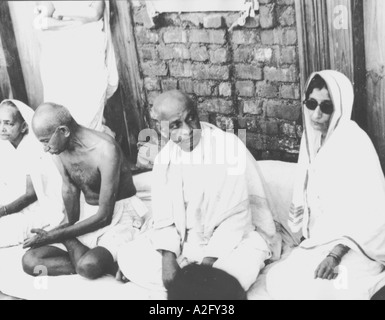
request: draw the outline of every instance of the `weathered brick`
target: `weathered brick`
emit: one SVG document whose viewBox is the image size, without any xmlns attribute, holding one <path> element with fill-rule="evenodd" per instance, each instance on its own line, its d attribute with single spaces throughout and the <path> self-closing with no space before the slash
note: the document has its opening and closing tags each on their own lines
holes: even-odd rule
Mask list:
<svg viewBox="0 0 385 320">
<path fill-rule="evenodd" d="M 180 80 L 179 83 L 179 89 L 184 92 L 190 94 L 194 92 L 194 84 L 192 80 L 188 79 L 184 80 Z"/>
<path fill-rule="evenodd" d="M 256 87 L 256 93 L 258 97 L 267 98 L 278 98 L 279 94 L 279 88 L 277 84 L 263 81 L 259 81 L 261 82 L 257 82 Z"/>
<path fill-rule="evenodd" d="M 188 25 L 192 26 L 199 27 L 203 26 L 203 20 L 205 16 L 205 14 L 203 13 L 182 13 L 181 15 L 180 13 L 180 18 L 184 25 Z"/>
<path fill-rule="evenodd" d="M 177 78 L 181 77 L 182 78 L 188 78 L 192 76 L 192 64 L 189 62 L 184 63 L 178 62 L 174 62 L 170 63 L 170 75 Z"/>
<path fill-rule="evenodd" d="M 160 81 L 158 79 L 150 78 L 146 77 L 144 81 L 146 90 L 151 91 L 159 91 L 161 89 L 160 85 Z"/>
<path fill-rule="evenodd" d="M 157 51 L 155 47 L 149 46 L 142 46 L 139 50 L 139 54 L 143 62 L 144 61 L 153 60 L 157 60 Z"/>
<path fill-rule="evenodd" d="M 232 32 L 232 43 L 237 45 L 254 44 L 260 42 L 260 33 L 256 30 L 237 30 Z"/>
<path fill-rule="evenodd" d="M 228 61 L 229 57 L 229 53 L 227 49 L 225 48 L 220 48 L 218 49 L 210 50 L 210 59 L 211 63 L 216 64 L 225 63 Z"/>
<path fill-rule="evenodd" d="M 166 44 L 175 43 L 187 43 L 187 33 L 185 30 L 179 29 L 172 29 L 174 30 L 169 30 L 164 33 L 163 38 L 163 39 Z"/>
<path fill-rule="evenodd" d="M 275 38 L 274 31 L 272 30 L 262 30 L 260 34 L 261 38 L 261 43 L 264 45 L 269 46 L 275 44 Z"/>
<path fill-rule="evenodd" d="M 201 64 L 194 64 L 192 70 L 192 75 L 194 79 L 203 80 L 228 80 L 230 71 L 228 66 L 209 65 Z"/>
<path fill-rule="evenodd" d="M 136 35 L 139 42 L 139 43 L 144 44 L 154 44 L 159 42 L 159 36 L 157 33 L 150 30 L 146 28 L 139 26 L 137 26 L 136 29 Z"/>
<path fill-rule="evenodd" d="M 253 97 L 254 95 L 255 90 L 254 83 L 251 81 L 240 81 L 236 82 L 236 90 L 238 95 L 242 97 Z"/>
<path fill-rule="evenodd" d="M 262 29 L 269 29 L 274 28 L 277 23 L 277 19 L 275 9 L 275 4 L 270 4 L 268 5 L 261 5 L 260 8 L 260 25 Z"/>
<path fill-rule="evenodd" d="M 298 86 L 296 85 L 287 85 L 285 84 L 281 86 L 280 91 L 280 96 L 284 99 L 288 99 L 299 100 L 300 98 L 300 91 Z"/>
<path fill-rule="evenodd" d="M 260 49 L 255 49 L 254 53 L 254 57 L 255 61 L 262 63 L 270 63 L 272 59 L 273 55 L 273 50 L 270 48 L 258 48 Z"/>
<path fill-rule="evenodd" d="M 297 52 L 296 47 L 282 47 L 280 51 L 280 63 L 283 64 L 296 64 L 297 62 Z"/>
<path fill-rule="evenodd" d="M 226 100 L 222 99 L 208 99 L 199 105 L 199 109 L 202 110 L 213 113 L 230 114 L 234 112 L 233 102 L 231 101 Z"/>
<path fill-rule="evenodd" d="M 206 28 L 218 29 L 222 27 L 224 23 L 224 20 L 222 15 L 209 15 L 203 19 L 203 24 L 205 29 Z"/>
<path fill-rule="evenodd" d="M 253 100 L 246 100 L 242 102 L 243 109 L 243 113 L 246 114 L 261 115 L 263 112 L 263 101 Z"/>
<path fill-rule="evenodd" d="M 276 121 L 261 121 L 259 124 L 261 128 L 263 134 L 270 135 L 270 136 L 279 135 L 279 123 Z"/>
<path fill-rule="evenodd" d="M 290 66 L 292 67 L 278 69 L 274 67 L 265 67 L 264 69 L 265 79 L 269 81 L 286 82 L 298 82 L 299 80 L 299 73 L 297 69 L 293 66 Z"/>
<path fill-rule="evenodd" d="M 221 96 L 228 97 L 232 96 L 232 84 L 229 82 L 221 82 L 221 84 L 219 86 L 219 95 Z"/>
<path fill-rule="evenodd" d="M 270 118 L 276 118 L 291 121 L 298 121 L 301 114 L 301 108 L 299 104 L 298 105 L 286 104 L 288 103 L 284 101 L 280 101 L 268 100 L 265 103 L 266 115 Z"/>
<path fill-rule="evenodd" d="M 205 62 L 209 60 L 209 54 L 207 48 L 203 46 L 192 46 L 190 49 L 190 53 L 192 61 Z"/>
<path fill-rule="evenodd" d="M 197 82 L 194 82 L 194 93 L 198 96 L 214 96 L 218 95 L 217 92 L 218 89 L 217 88 L 215 85 L 215 83 L 206 81 L 201 81 Z"/>
<path fill-rule="evenodd" d="M 165 79 L 161 81 L 162 89 L 163 93 L 164 92 L 172 90 L 176 90 L 178 87 L 178 81 L 173 79 Z"/>
<path fill-rule="evenodd" d="M 226 37 L 225 39 L 226 32 L 223 30 L 191 30 L 190 33 L 190 38 L 189 38 L 191 43 L 197 43 L 214 44 L 218 44 L 222 45 L 226 43 Z"/>
<path fill-rule="evenodd" d="M 168 68 L 166 63 L 162 62 L 145 62 L 143 63 L 142 64 L 142 69 L 144 74 L 151 77 L 156 76 L 166 76 L 168 73 Z"/>
<path fill-rule="evenodd" d="M 297 33 L 295 29 L 283 28 L 285 29 L 274 29 L 273 34 L 274 32 L 274 44 L 278 44 L 284 46 L 292 46 L 297 44 Z"/>
<path fill-rule="evenodd" d="M 286 136 L 290 137 L 295 138 L 297 137 L 296 130 L 296 126 L 292 124 L 288 123 L 283 123 L 281 126 L 281 133 Z"/>
<path fill-rule="evenodd" d="M 239 128 L 244 129 L 251 132 L 260 132 L 258 124 L 260 121 L 259 117 L 247 115 L 248 116 L 239 116 L 238 119 L 238 124 Z"/>
<path fill-rule="evenodd" d="M 235 66 L 235 72 L 236 76 L 238 79 L 251 80 L 262 80 L 263 78 L 263 70 L 260 68 L 256 66 L 249 65 L 243 64 L 239 64 Z"/>
<path fill-rule="evenodd" d="M 224 16 L 225 23 L 228 28 L 230 28 L 234 23 L 235 22 L 239 19 L 239 13 L 235 12 L 233 13 L 229 13 Z"/>
<path fill-rule="evenodd" d="M 218 115 L 216 118 L 216 126 L 223 130 L 224 131 L 231 130 L 235 130 L 236 128 L 236 120 L 234 117 L 230 117 L 221 115 Z"/>
<path fill-rule="evenodd" d="M 248 132 L 247 135 L 247 142 L 246 144 L 248 148 L 250 148 L 258 150 L 264 150 L 265 148 L 265 139 L 263 135 L 250 132 Z"/>
<path fill-rule="evenodd" d="M 179 60 L 189 60 L 190 58 L 190 53 L 186 46 L 184 45 L 178 45 L 174 46 L 162 46 L 158 47 L 158 48 L 160 59 L 165 60 L 174 60 L 172 59 Z"/>
<path fill-rule="evenodd" d="M 283 12 L 281 12 L 278 19 L 281 26 L 292 26 L 294 25 L 296 21 L 296 17 L 294 8 L 291 6 L 287 7 L 286 7 Z"/>
<path fill-rule="evenodd" d="M 255 53 L 254 48 L 253 46 L 240 46 L 234 50 L 234 56 L 233 58 L 235 63 L 250 63 L 254 58 Z"/>
</svg>

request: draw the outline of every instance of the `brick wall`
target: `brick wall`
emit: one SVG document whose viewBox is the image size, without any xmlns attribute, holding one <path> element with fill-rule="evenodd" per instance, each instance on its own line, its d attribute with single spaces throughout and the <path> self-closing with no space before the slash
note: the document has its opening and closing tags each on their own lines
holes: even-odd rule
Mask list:
<svg viewBox="0 0 385 320">
<path fill-rule="evenodd" d="M 255 18 L 249 18 L 245 27 L 237 27 L 231 33 L 227 30 L 239 16 L 238 12 L 204 13 L 169 13 L 160 15 L 156 20 L 156 27 L 149 29 L 142 23 L 143 11 L 137 8 L 135 14 L 137 44 L 141 62 L 141 67 L 149 108 L 159 93 L 173 89 L 179 89 L 188 93 L 197 101 L 202 120 L 210 122 L 223 129 L 247 129 L 247 145 L 257 159 L 269 159 L 291 161 L 296 161 L 298 155 L 299 141 L 302 130 L 301 123 L 299 78 L 294 0 L 261 0 L 260 14 Z"/>
</svg>

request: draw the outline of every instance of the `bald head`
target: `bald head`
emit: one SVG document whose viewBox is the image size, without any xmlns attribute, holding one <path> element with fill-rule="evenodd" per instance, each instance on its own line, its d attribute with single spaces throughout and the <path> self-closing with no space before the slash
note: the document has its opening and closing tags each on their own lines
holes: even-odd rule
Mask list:
<svg viewBox="0 0 385 320">
<path fill-rule="evenodd" d="M 54 132 L 58 127 L 63 126 L 70 128 L 75 124 L 75 122 L 67 108 L 53 103 L 44 103 L 36 109 L 32 124 L 33 130 L 36 134 L 43 134 L 41 133 L 49 134 Z"/>
<path fill-rule="evenodd" d="M 157 98 L 154 103 L 153 113 L 153 117 L 156 121 L 156 127 L 165 139 L 169 139 L 181 147 L 185 151 L 193 151 L 199 142 L 201 137 L 201 127 L 198 113 L 195 102 L 186 94 L 180 91 L 175 90 L 164 93 Z"/>
<path fill-rule="evenodd" d="M 169 91 L 162 94 L 155 100 L 153 110 L 156 118 L 161 118 L 162 121 L 168 121 L 177 115 L 179 115 L 184 112 L 196 111 L 196 106 L 193 100 L 186 94 L 182 92 L 177 90 L 172 90 L 174 91 Z"/>
</svg>

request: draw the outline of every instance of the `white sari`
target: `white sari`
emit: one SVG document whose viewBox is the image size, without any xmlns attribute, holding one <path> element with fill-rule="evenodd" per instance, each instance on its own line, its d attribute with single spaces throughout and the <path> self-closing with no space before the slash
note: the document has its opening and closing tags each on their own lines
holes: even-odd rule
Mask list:
<svg viewBox="0 0 385 320">
<path fill-rule="evenodd" d="M 349 80 L 339 72 L 331 71 L 323 71 L 318 73 L 325 81 L 335 108 L 324 143 L 321 145 L 321 135 L 311 127 L 309 113 L 304 106 L 303 114 L 305 130 L 301 146 L 298 168 L 298 177 L 295 189 L 289 224 L 294 232 L 302 231 L 305 239 L 286 261 L 272 270 L 268 278 L 268 286 L 272 295 L 277 298 L 285 298 L 285 292 L 289 297 L 354 299 L 369 299 L 379 287 L 385 278 L 385 274 L 381 273 L 385 262 L 385 180 L 375 148 L 366 133 L 354 122 L 350 120 L 354 98 L 353 88 Z M 335 282 L 331 281 L 314 280 L 314 272 L 321 262 L 335 246 L 341 244 L 348 246 L 352 250 L 342 259 L 341 267 L 348 272 L 349 290 L 336 290 Z M 315 75 L 310 77 L 307 87 Z M 340 274 L 338 281 L 345 275 Z"/>
<path fill-rule="evenodd" d="M 19 213 L 13 214 L 0 219 L 0 248 L 15 246 L 21 244 L 30 234 L 31 229 L 44 227 L 53 228 L 59 224 L 63 218 L 63 202 L 61 198 L 61 180 L 60 175 L 49 155 L 44 153 L 42 146 L 35 137 L 31 129 L 31 124 L 34 113 L 32 109 L 21 102 L 16 100 L 9 100 L 18 108 L 22 116 L 28 125 L 30 131 L 24 137 L 16 150 L 11 143 L 7 141 L 0 141 L 0 205 L 8 205 L 25 194 L 27 176 L 30 176 L 38 199 L 38 201 L 24 209 Z"/>
<path fill-rule="evenodd" d="M 107 1 L 103 20 L 84 24 L 78 24 L 64 29 L 41 31 L 40 36 L 42 53 L 40 66 L 43 85 L 45 102 L 52 102 L 65 106 L 80 125 L 99 131 L 104 131 L 103 116 L 106 101 L 116 91 L 118 84 L 118 77 L 109 24 L 109 2 Z M 89 7 L 93 1 L 51 1 L 57 10 L 67 6 L 74 8 Z"/>
</svg>

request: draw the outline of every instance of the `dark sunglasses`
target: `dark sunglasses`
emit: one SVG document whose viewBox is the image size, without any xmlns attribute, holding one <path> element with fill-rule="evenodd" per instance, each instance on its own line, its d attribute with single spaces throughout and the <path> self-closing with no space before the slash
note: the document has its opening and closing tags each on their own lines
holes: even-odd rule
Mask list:
<svg viewBox="0 0 385 320">
<path fill-rule="evenodd" d="M 330 101 L 324 101 L 319 104 L 316 100 L 313 99 L 309 99 L 304 101 L 304 105 L 310 110 L 312 111 L 316 110 L 318 106 L 320 106 L 321 112 L 325 114 L 330 115 L 334 112 L 334 106 L 332 102 Z"/>
</svg>

